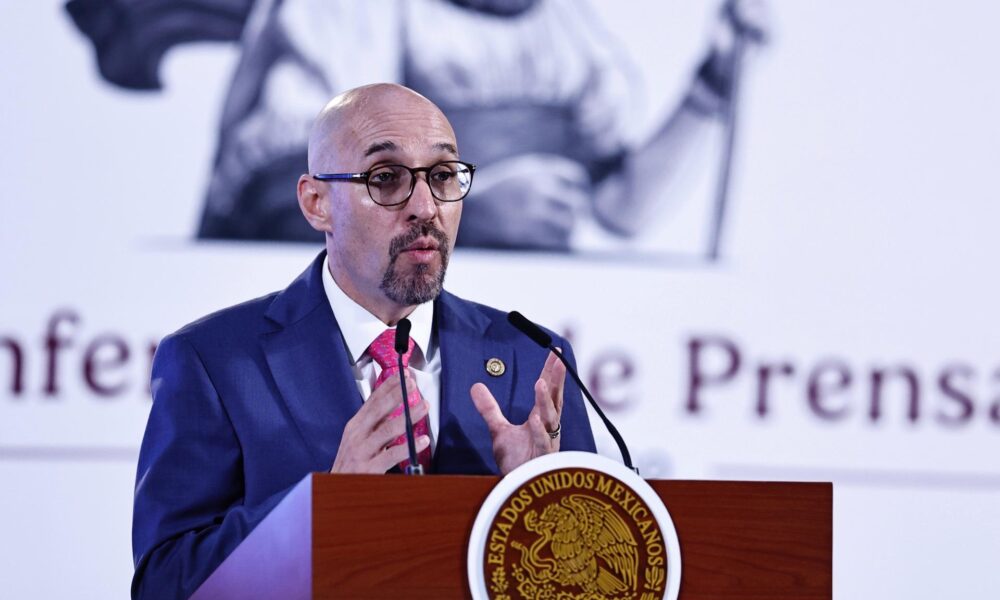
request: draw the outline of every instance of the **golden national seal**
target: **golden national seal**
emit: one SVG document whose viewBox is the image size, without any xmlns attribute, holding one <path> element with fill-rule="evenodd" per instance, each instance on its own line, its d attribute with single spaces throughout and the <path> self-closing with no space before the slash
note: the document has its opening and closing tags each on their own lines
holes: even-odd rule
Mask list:
<svg viewBox="0 0 1000 600">
<path fill-rule="evenodd" d="M 646 502 L 625 483 L 605 473 L 583 468 L 566 468 L 547 472 L 527 481 L 514 491 L 500 507 L 488 530 L 483 564 L 489 598 L 496 600 L 530 599 L 535 600 L 650 600 L 663 598 L 667 577 L 667 554 L 663 536 L 656 519 Z"/>
</svg>

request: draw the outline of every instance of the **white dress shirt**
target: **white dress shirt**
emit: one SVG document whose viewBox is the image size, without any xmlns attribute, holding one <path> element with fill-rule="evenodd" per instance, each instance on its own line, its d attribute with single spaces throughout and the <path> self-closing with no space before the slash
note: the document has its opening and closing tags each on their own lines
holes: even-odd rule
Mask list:
<svg viewBox="0 0 1000 600">
<path fill-rule="evenodd" d="M 392 329 L 345 294 L 333 278 L 329 269 L 328 259 L 324 259 L 322 284 L 341 331 L 358 389 L 363 400 L 367 400 L 382 369 L 366 351 L 371 343 L 387 329 Z M 438 434 L 439 420 L 441 360 L 433 334 L 433 302 L 427 302 L 416 307 L 407 317 L 411 323 L 411 337 L 416 344 L 408 364 L 421 395 L 430 404 L 429 423 L 431 435 L 431 449 L 435 450 Z"/>
</svg>

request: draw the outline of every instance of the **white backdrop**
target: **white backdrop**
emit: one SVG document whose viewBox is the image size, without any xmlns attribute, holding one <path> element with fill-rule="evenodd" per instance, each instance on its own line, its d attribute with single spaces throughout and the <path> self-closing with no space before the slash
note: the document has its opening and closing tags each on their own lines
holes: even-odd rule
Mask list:
<svg viewBox="0 0 1000 600">
<path fill-rule="evenodd" d="M 460 295 L 524 314 L 571 334 L 583 370 L 627 438 L 646 477 L 835 481 L 835 598 L 995 598 L 1000 590 L 1000 463 L 1000 325 L 996 316 L 1000 209 L 995 171 L 1000 155 L 1000 79 L 995 76 L 997 6 L 993 3 L 797 2 L 772 1 L 776 36 L 747 71 L 740 142 L 723 260 L 719 263 L 610 260 L 527 253 L 460 251 L 454 255 L 446 286 Z M 0 2 L 0 145 L 0 598 L 126 598 L 131 575 L 130 522 L 135 460 L 147 412 L 149 348 L 161 336 L 208 312 L 285 286 L 318 251 L 309 245 L 192 241 L 214 148 L 220 106 L 239 52 L 235 45 L 195 45 L 172 50 L 164 65 L 165 90 L 156 94 L 121 91 L 98 79 L 89 46 L 56 2 Z M 619 1 L 597 6 L 634 53 L 654 96 L 640 122 L 651 123 L 673 102 L 684 72 L 659 67 L 664 52 L 698 54 L 709 8 L 672 1 L 656 4 L 664 18 L 634 19 Z M 616 456 L 609 437 L 600 437 L 603 454 Z"/>
</svg>

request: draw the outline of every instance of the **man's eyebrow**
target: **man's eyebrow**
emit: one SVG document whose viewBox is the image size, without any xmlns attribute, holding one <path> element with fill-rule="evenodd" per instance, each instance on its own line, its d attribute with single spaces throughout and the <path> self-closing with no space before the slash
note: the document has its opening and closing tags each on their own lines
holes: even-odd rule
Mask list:
<svg viewBox="0 0 1000 600">
<path fill-rule="evenodd" d="M 367 157 L 379 152 L 396 150 L 398 147 L 394 142 L 390 141 L 375 142 L 365 150 L 364 156 Z"/>
<path fill-rule="evenodd" d="M 434 145 L 434 150 L 442 150 L 448 152 L 457 156 L 458 154 L 457 148 L 451 143 L 442 142 Z"/>
<path fill-rule="evenodd" d="M 364 152 L 364 156 L 367 157 L 380 152 L 391 151 L 397 150 L 398 146 L 390 140 L 377 142 L 370 145 Z M 457 156 L 458 152 L 454 144 L 446 142 L 441 142 L 434 145 L 433 149 L 447 152 Z"/>
</svg>

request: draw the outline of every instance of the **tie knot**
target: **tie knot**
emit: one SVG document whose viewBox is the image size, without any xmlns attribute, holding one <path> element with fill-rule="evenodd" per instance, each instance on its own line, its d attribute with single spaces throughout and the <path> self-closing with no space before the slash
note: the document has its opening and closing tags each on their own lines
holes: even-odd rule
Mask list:
<svg viewBox="0 0 1000 600">
<path fill-rule="evenodd" d="M 396 331 L 395 329 L 387 329 L 378 336 L 371 344 L 368 349 L 369 354 L 373 359 L 383 370 L 394 369 L 398 368 L 397 359 L 397 355 L 394 348 Z M 414 348 L 414 341 L 409 337 L 407 350 L 403 355 L 403 367 L 407 367 Z"/>
</svg>

